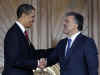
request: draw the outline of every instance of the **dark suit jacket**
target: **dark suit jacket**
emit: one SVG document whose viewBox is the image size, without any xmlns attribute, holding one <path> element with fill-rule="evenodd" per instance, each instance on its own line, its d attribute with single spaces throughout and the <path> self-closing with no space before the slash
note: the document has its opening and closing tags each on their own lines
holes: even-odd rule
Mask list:
<svg viewBox="0 0 100 75">
<path fill-rule="evenodd" d="M 79 34 L 76 38 L 76 39 L 72 45 L 72 46 L 69 51 L 69 53 L 66 57 L 65 54 L 65 49 L 67 41 L 67 38 L 60 41 L 57 46 L 53 53 L 49 56 L 47 60 L 48 62 L 48 66 L 52 65 L 58 62 L 60 63 L 60 69 L 61 67 L 60 72 L 60 74 L 63 75 L 98 75 L 98 63 L 97 50 L 96 46 L 93 40 L 93 39 L 87 37 L 81 34 Z"/>
<path fill-rule="evenodd" d="M 27 41 L 23 33 L 19 27 L 18 28 L 17 24 L 14 24 L 8 31 L 5 38 L 4 43 L 4 68 L 3 75 L 33 75 L 33 74 L 32 70 L 36 68 L 37 64 L 37 58 L 35 54 L 35 50 L 31 43 L 29 45 L 28 39 Z"/>
<path fill-rule="evenodd" d="M 47 56 L 51 54 L 55 49 L 56 48 L 48 48 L 46 49 L 37 49 L 36 51 L 37 59 L 39 60 L 41 58 L 47 58 Z"/>
</svg>

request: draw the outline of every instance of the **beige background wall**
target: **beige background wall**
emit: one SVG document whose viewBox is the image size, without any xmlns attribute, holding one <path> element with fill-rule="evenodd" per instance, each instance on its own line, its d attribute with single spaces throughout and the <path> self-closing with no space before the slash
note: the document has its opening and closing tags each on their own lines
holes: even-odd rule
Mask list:
<svg viewBox="0 0 100 75">
<path fill-rule="evenodd" d="M 93 37 L 97 45 L 98 49 L 99 52 L 100 50 L 100 29 L 99 31 L 100 25 L 100 14 L 99 16 L 100 10 L 100 0 L 0 0 L 0 67 L 2 67 L 4 59 L 2 58 L 4 57 L 3 52 L 3 42 L 5 35 L 7 31 L 12 25 L 15 22 L 16 18 L 16 9 L 18 6 L 19 5 L 23 3 L 27 3 L 31 4 L 37 9 L 36 12 L 36 20 L 32 27 L 29 31 L 31 41 L 32 41 L 36 48 L 47 48 L 55 46 L 58 41 L 64 37 L 66 36 L 62 34 L 63 24 L 63 19 L 65 12 L 74 11 L 80 12 L 80 13 L 84 15 L 85 18 L 84 29 L 83 33 L 88 36 Z"/>
</svg>

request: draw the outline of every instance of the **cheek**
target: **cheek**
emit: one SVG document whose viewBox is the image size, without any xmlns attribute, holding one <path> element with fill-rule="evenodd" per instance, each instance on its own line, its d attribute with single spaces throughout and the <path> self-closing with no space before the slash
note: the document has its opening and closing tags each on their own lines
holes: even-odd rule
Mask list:
<svg viewBox="0 0 100 75">
<path fill-rule="evenodd" d="M 69 26 L 70 31 L 72 28 L 73 30 L 73 26 Z"/>
<path fill-rule="evenodd" d="M 32 17 L 30 20 L 33 24 L 34 20 Z"/>
<path fill-rule="evenodd" d="M 31 25 L 35 22 L 31 19 L 29 23 L 31 24 L 29 25 Z"/>
<path fill-rule="evenodd" d="M 31 23 L 32 23 L 32 19 L 28 19 L 28 22 Z"/>
<path fill-rule="evenodd" d="M 73 24 L 69 24 L 68 29 L 70 29 L 70 30 L 74 28 Z"/>
</svg>

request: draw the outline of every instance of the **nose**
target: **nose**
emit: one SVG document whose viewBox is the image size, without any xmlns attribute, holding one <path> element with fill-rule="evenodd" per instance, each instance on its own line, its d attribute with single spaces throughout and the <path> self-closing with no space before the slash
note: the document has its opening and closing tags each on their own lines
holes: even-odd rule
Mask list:
<svg viewBox="0 0 100 75">
<path fill-rule="evenodd" d="M 32 23 L 34 23 L 34 20 L 32 20 Z"/>
<path fill-rule="evenodd" d="M 64 29 L 66 27 L 65 23 L 64 25 Z"/>
<path fill-rule="evenodd" d="M 63 24 L 66 24 L 66 21 L 64 21 Z"/>
<path fill-rule="evenodd" d="M 63 24 L 66 25 L 66 22 L 64 20 Z"/>
</svg>

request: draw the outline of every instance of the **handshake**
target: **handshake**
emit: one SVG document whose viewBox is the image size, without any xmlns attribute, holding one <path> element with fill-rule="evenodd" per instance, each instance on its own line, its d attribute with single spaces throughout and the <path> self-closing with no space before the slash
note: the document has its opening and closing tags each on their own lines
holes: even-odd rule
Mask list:
<svg viewBox="0 0 100 75">
<path fill-rule="evenodd" d="M 40 60 L 38 60 L 38 64 L 37 67 L 41 69 L 44 69 L 47 65 L 47 59 L 45 58 L 40 58 Z"/>
</svg>

